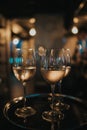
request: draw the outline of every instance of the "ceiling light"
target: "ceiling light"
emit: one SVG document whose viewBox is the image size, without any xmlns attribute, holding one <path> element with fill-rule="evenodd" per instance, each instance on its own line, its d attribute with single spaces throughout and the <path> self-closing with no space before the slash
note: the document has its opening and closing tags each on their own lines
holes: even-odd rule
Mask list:
<svg viewBox="0 0 87 130">
<path fill-rule="evenodd" d="M 79 21 L 80 20 L 76 17 L 74 17 L 73 20 L 74 23 L 78 23 Z"/>
<path fill-rule="evenodd" d="M 32 25 L 33 24 L 36 22 L 36 19 L 34 18 L 30 18 L 29 21 Z"/>
<path fill-rule="evenodd" d="M 77 34 L 78 32 L 78 28 L 75 26 L 73 26 L 71 30 L 71 31 L 73 34 Z"/>
<path fill-rule="evenodd" d="M 16 45 L 19 43 L 19 39 L 18 38 L 14 38 L 13 40 L 13 44 Z"/>
<path fill-rule="evenodd" d="M 36 34 L 36 29 L 35 28 L 31 28 L 29 31 L 30 36 L 35 36 Z"/>
</svg>

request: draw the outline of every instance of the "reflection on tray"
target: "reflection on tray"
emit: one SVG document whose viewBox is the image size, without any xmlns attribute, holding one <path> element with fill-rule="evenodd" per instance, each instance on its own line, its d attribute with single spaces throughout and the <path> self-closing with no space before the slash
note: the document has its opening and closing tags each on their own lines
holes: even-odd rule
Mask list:
<svg viewBox="0 0 87 130">
<path fill-rule="evenodd" d="M 19 97 L 14 99 L 11 101 L 7 102 L 4 108 L 3 113 L 4 111 L 4 116 L 13 124 L 20 127 L 27 129 L 38 130 L 57 130 L 59 127 L 62 130 L 75 130 L 75 129 L 80 127 L 83 123 L 87 124 L 87 105 L 83 101 L 78 98 L 72 97 L 73 96 L 61 95 L 61 98 L 62 96 L 64 102 L 70 104 L 70 108 L 69 110 L 64 112 L 64 119 L 55 123 L 54 122 L 50 123 L 51 122 L 46 122 L 46 121 L 42 119 L 42 112 L 45 110 L 49 110 L 50 108 L 50 102 L 47 98 L 51 96 L 51 94 L 32 94 L 28 96 L 26 96 L 27 99 L 26 103 L 32 106 L 36 110 L 36 114 L 30 117 L 25 118 L 27 119 L 22 119 L 17 117 L 14 112 L 17 107 L 21 107 L 23 104 L 23 97 Z M 60 95 L 56 94 L 56 98 L 58 98 L 58 96 Z"/>
</svg>

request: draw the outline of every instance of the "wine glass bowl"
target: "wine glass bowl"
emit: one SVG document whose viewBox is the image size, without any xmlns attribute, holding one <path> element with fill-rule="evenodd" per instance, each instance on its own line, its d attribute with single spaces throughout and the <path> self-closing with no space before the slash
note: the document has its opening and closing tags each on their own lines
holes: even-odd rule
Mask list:
<svg viewBox="0 0 87 130">
<path fill-rule="evenodd" d="M 33 115 L 36 113 L 36 110 L 30 106 L 26 106 L 26 85 L 27 81 L 30 81 L 34 76 L 36 72 L 36 62 L 35 57 L 34 53 L 35 54 L 33 49 L 32 48 L 28 49 L 23 49 L 17 48 L 15 51 L 13 63 L 12 68 L 14 74 L 17 79 L 18 80 L 22 83 L 24 90 L 24 95 L 23 100 L 24 98 L 24 103 L 22 108 L 17 108 L 15 112 L 16 116 L 23 118 L 27 118 L 25 117 Z"/>
<path fill-rule="evenodd" d="M 41 72 L 43 79 L 51 85 L 52 97 L 52 99 L 51 110 L 47 111 L 44 111 L 42 114 L 42 118 L 47 121 L 51 122 L 53 121 L 57 121 L 64 116 L 63 115 L 61 112 L 62 111 L 55 111 L 54 106 L 55 94 L 54 92 L 55 88 L 55 84 L 61 80 L 64 76 L 65 72 L 65 63 L 63 51 L 65 50 L 61 49 L 46 49 L 45 52 L 45 54 L 41 56 Z"/>
</svg>

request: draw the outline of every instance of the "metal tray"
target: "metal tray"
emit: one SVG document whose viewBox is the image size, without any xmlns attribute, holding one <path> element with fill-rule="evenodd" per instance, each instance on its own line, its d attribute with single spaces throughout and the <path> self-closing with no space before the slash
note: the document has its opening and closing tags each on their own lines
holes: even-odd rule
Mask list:
<svg viewBox="0 0 87 130">
<path fill-rule="evenodd" d="M 64 112 L 64 119 L 62 120 L 57 120 L 59 121 L 55 123 L 51 123 L 46 121 L 42 119 L 42 115 L 41 117 L 43 111 L 51 109 L 50 108 L 50 100 L 51 94 L 50 93 L 48 94 L 32 94 L 28 96 L 26 96 L 27 99 L 26 104 L 31 106 L 36 109 L 36 114 L 30 117 L 27 117 L 25 120 L 20 118 L 15 115 L 15 110 L 17 107 L 21 107 L 23 104 L 23 97 L 14 98 L 14 99 L 6 103 L 3 110 L 4 115 L 8 121 L 12 123 L 12 124 L 25 129 L 32 130 L 58 130 L 56 129 L 63 130 L 76 130 L 87 124 L 87 102 L 75 97 L 66 95 L 62 95 L 56 94 L 56 99 L 59 98 L 60 95 L 64 103 L 68 103 L 70 105 L 70 109 L 65 111 Z"/>
</svg>

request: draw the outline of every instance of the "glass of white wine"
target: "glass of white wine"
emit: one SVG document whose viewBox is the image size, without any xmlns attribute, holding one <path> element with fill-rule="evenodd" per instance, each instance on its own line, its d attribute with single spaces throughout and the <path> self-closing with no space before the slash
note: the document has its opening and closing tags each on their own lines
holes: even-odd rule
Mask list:
<svg viewBox="0 0 87 130">
<path fill-rule="evenodd" d="M 66 77 L 69 73 L 71 69 L 71 58 L 70 49 L 64 49 L 64 56 L 66 67 L 64 77 Z M 62 110 L 60 111 L 64 110 L 68 110 L 70 107 L 70 105 L 63 102 L 62 100 L 63 100 L 61 96 L 60 97 L 58 101 L 55 105 L 55 109 L 58 110 Z M 59 93 L 62 94 L 61 89 L 62 80 L 60 80 L 60 82 L 58 84 L 59 89 Z"/>
<path fill-rule="evenodd" d="M 22 83 L 24 90 L 24 98 L 23 96 L 24 102 L 23 106 L 21 109 L 20 107 L 15 110 L 16 117 L 17 116 L 23 118 L 25 118 L 29 116 L 34 115 L 36 112 L 36 110 L 30 106 L 27 106 L 26 103 L 26 82 L 32 79 L 34 76 L 36 72 L 36 66 L 35 53 L 33 49 L 32 48 L 28 49 L 22 49 L 19 48 L 15 49 L 15 51 L 13 60 L 13 64 L 12 66 L 13 72 L 16 78 Z"/>
<path fill-rule="evenodd" d="M 42 118 L 47 121 L 51 122 L 55 121 L 54 122 L 59 120 L 59 118 L 60 118 L 64 115 L 62 115 L 61 111 L 56 111 L 54 108 L 55 102 L 54 104 L 55 96 L 55 84 L 61 80 L 64 76 L 65 72 L 65 63 L 63 51 L 65 50 L 62 49 L 45 49 L 45 54 L 41 56 L 41 73 L 45 81 L 49 83 L 51 86 L 52 97 L 51 101 L 52 101 L 51 108 L 52 109 L 48 111 L 44 111 L 42 114 Z"/>
</svg>

